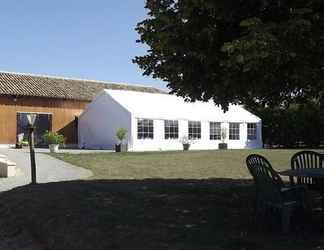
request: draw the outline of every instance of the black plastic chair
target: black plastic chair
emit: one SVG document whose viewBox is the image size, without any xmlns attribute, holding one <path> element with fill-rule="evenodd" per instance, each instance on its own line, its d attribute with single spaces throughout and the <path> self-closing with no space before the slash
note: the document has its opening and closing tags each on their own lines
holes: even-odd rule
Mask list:
<svg viewBox="0 0 324 250">
<path fill-rule="evenodd" d="M 291 217 L 293 212 L 298 209 L 305 210 L 305 204 L 304 199 L 306 188 L 302 186 L 285 187 L 284 183 L 279 175 L 272 167 L 268 160 L 264 156 L 254 154 L 247 157 L 246 162 L 249 171 L 253 177 L 256 189 L 256 212 L 257 220 L 262 219 L 265 217 L 266 212 L 270 211 L 280 211 L 282 227 L 283 232 L 288 232 L 290 228 Z"/>
<path fill-rule="evenodd" d="M 323 157 L 324 156 L 319 153 L 312 151 L 300 151 L 292 156 L 291 161 L 291 169 L 296 170 L 294 169 L 315 168 L 323 168 Z M 302 185 L 306 185 L 311 189 L 317 188 L 316 187 L 316 179 L 308 177 L 291 177 L 290 179 L 291 185 L 297 184 Z"/>
<path fill-rule="evenodd" d="M 290 181 L 291 185 L 303 185 L 307 186 L 310 191 L 308 193 L 308 203 L 311 210 L 312 210 L 320 206 L 323 211 L 324 207 L 324 201 L 323 197 L 321 193 L 321 189 L 320 185 L 316 179 L 309 177 L 290 177 Z M 324 161 L 323 160 L 323 155 L 317 152 L 305 150 L 298 152 L 292 156 L 291 161 L 291 169 L 293 170 L 297 169 L 314 168 L 323 168 Z"/>
</svg>

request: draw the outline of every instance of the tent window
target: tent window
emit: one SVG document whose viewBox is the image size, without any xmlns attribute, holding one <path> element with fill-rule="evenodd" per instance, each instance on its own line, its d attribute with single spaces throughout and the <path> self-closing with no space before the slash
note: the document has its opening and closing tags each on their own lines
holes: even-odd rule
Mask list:
<svg viewBox="0 0 324 250">
<path fill-rule="evenodd" d="M 257 138 L 257 124 L 255 123 L 248 123 L 247 126 L 247 139 L 252 140 L 256 140 Z"/>
<path fill-rule="evenodd" d="M 188 135 L 189 139 L 201 139 L 201 122 L 197 121 L 189 121 L 188 126 Z"/>
<path fill-rule="evenodd" d="M 210 122 L 210 140 L 221 140 L 221 123 L 219 122 Z"/>
<path fill-rule="evenodd" d="M 229 126 L 229 139 L 232 140 L 240 140 L 240 124 L 238 123 L 230 123 Z"/>
<path fill-rule="evenodd" d="M 179 135 L 178 121 L 174 120 L 166 120 L 164 121 L 165 133 L 165 139 L 178 139 Z"/>
<path fill-rule="evenodd" d="M 137 131 L 138 139 L 153 139 L 154 132 L 153 121 L 154 120 L 144 119 L 138 119 L 137 124 Z"/>
</svg>

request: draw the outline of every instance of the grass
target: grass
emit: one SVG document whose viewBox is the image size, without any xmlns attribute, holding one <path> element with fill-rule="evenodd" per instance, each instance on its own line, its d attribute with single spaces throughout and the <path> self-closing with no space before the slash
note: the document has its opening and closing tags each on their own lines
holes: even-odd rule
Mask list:
<svg viewBox="0 0 324 250">
<path fill-rule="evenodd" d="M 315 250 L 324 249 L 323 228 L 312 226 L 322 224 L 309 222 L 301 227 L 296 225 L 294 231 L 287 235 L 282 235 L 277 227 L 259 230 L 255 223 L 253 213 L 253 200 L 254 194 L 253 185 L 243 163 L 246 155 L 257 151 L 230 150 L 224 151 L 176 152 L 71 155 L 59 154 L 54 156 L 71 163 L 91 169 L 95 175 L 89 180 L 45 184 L 22 187 L 0 194 L 0 238 L 16 237 L 27 230 L 35 242 L 47 249 L 59 250 L 68 249 L 88 250 L 105 249 L 173 249 L 260 250 L 281 250 L 296 249 Z M 295 150 L 261 150 L 256 152 L 266 155 L 277 169 L 286 169 L 289 165 L 289 159 Z"/>
<path fill-rule="evenodd" d="M 289 168 L 290 164 L 290 158 L 298 150 L 227 150 L 225 151 L 200 151 L 178 152 L 156 152 L 134 153 L 121 153 L 117 154 L 113 153 L 76 154 L 57 154 L 52 156 L 77 166 L 89 169 L 94 173 L 92 179 L 136 179 L 157 178 L 168 179 L 177 178 L 188 179 L 225 178 L 244 179 L 250 177 L 245 165 L 245 160 L 248 155 L 252 153 L 257 153 L 266 156 L 277 170 L 283 170 Z"/>
</svg>

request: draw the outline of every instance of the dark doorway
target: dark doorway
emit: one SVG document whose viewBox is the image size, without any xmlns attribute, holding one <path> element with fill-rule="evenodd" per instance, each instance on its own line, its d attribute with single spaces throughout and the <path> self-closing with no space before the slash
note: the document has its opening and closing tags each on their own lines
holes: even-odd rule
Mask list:
<svg viewBox="0 0 324 250">
<path fill-rule="evenodd" d="M 36 114 L 35 127 L 36 127 L 35 132 L 35 146 L 40 147 L 44 146 L 46 145 L 43 139 L 43 136 L 46 131 L 51 131 L 52 127 L 52 114 L 48 114 L 38 113 Z M 28 140 L 29 133 L 28 128 L 28 123 L 27 114 L 30 114 L 28 113 L 17 113 L 17 137 L 19 134 L 23 134 L 23 136 L 24 140 Z"/>
</svg>

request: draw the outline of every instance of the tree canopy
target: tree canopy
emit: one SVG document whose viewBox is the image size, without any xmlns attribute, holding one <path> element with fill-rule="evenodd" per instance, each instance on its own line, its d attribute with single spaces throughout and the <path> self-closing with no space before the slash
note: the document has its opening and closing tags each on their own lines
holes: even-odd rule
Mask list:
<svg viewBox="0 0 324 250">
<path fill-rule="evenodd" d="M 322 0 L 188 0 L 147 0 L 148 18 L 137 24 L 136 30 L 140 35 L 138 42 L 147 44 L 149 48 L 146 55 L 138 56 L 133 60 L 146 74 L 167 81 L 171 92 L 193 101 L 213 99 L 216 104 L 220 104 L 226 110 L 230 103 L 252 105 L 273 106 L 306 100 L 322 98 L 324 87 L 324 5 Z"/>
</svg>

